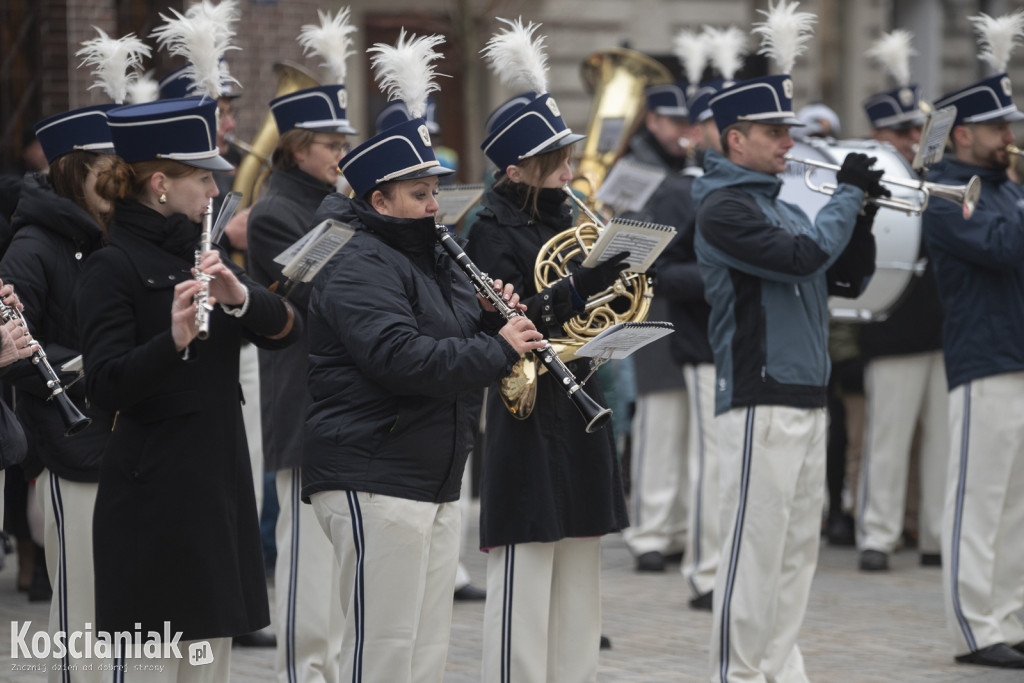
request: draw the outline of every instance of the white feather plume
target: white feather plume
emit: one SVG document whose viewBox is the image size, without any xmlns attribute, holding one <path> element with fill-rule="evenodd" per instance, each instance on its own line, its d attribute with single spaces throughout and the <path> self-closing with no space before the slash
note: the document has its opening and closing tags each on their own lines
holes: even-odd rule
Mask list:
<svg viewBox="0 0 1024 683">
<path fill-rule="evenodd" d="M 152 35 L 169 54 L 183 57 L 189 61 L 183 75 L 193 81 L 190 94 L 201 95 L 216 99 L 221 93 L 224 85 L 228 83 L 239 84 L 228 72 L 223 60 L 227 51 L 240 48 L 229 43 L 235 33 L 231 25 L 239 17 L 235 0 L 222 0 L 217 6 L 207 0 L 203 0 L 188 9 L 184 15 L 171 8 L 174 18 L 159 14 L 166 23 L 153 31 Z"/>
<path fill-rule="evenodd" d="M 524 26 L 521 17 L 514 21 L 501 18 L 497 19 L 508 25 L 508 29 L 502 29 L 493 35 L 481 52 L 488 62 L 491 69 L 507 87 L 517 92 L 529 90 L 538 93 L 548 93 L 547 59 L 544 49 L 545 35 L 534 37 L 534 33 L 541 26 L 532 22 Z"/>
<path fill-rule="evenodd" d="M 372 65 L 381 88 L 391 101 L 399 99 L 404 101 L 412 118 L 420 118 L 425 115 L 428 95 L 441 89 L 433 80 L 437 75 L 431 62 L 444 56 L 433 49 L 444 42 L 444 37 L 439 35 L 418 37 L 414 34 L 407 39 L 404 27 L 395 46 L 379 43 L 368 49 L 367 53 L 373 53 Z"/>
<path fill-rule="evenodd" d="M 781 73 L 790 74 L 797 58 L 806 51 L 806 44 L 811 36 L 811 29 L 817 18 L 811 13 L 797 12 L 798 2 L 787 3 L 787 0 L 779 0 L 778 4 L 773 6 L 769 0 L 769 10 L 757 10 L 765 16 L 765 21 L 754 25 L 753 31 L 761 35 L 761 47 L 758 53 L 771 57 L 776 63 Z"/>
<path fill-rule="evenodd" d="M 703 35 L 707 36 L 709 47 L 709 60 L 721 74 L 724 80 L 732 82 L 737 72 L 743 67 L 743 57 L 746 53 L 747 34 L 733 25 L 724 29 L 717 29 L 705 26 Z"/>
<path fill-rule="evenodd" d="M 698 34 L 694 31 L 688 30 L 682 30 L 675 37 L 673 41 L 673 52 L 683 66 L 688 82 L 695 86 L 700 82 L 708 59 L 709 45 L 707 33 Z"/>
<path fill-rule="evenodd" d="M 907 30 L 898 29 L 883 34 L 865 54 L 873 59 L 892 76 L 899 86 L 904 87 L 910 85 L 910 58 L 918 53 L 911 46 L 913 35 Z"/>
<path fill-rule="evenodd" d="M 128 85 L 126 103 L 137 104 L 155 101 L 159 99 L 159 82 L 155 79 L 153 71 L 150 71 L 140 75 Z"/>
<path fill-rule="evenodd" d="M 1024 9 L 1015 13 L 994 18 L 983 13 L 969 18 L 978 36 L 978 41 L 981 52 L 978 57 L 987 62 L 998 72 L 1005 72 L 1006 68 L 1013 50 L 1024 33 Z"/>
<path fill-rule="evenodd" d="M 80 66 L 94 67 L 90 74 L 97 79 L 88 89 L 102 88 L 112 101 L 118 104 L 124 103 L 132 83 L 138 79 L 143 57 L 150 57 L 151 49 L 133 34 L 128 34 L 118 39 L 111 38 L 102 30 L 94 25 L 99 37 L 82 42 L 82 48 L 76 52 L 76 57 L 83 57 Z"/>
<path fill-rule="evenodd" d="M 317 56 L 325 59 L 320 65 L 330 69 L 338 85 L 344 85 L 347 72 L 346 59 L 355 53 L 351 49 L 352 41 L 349 35 L 356 32 L 357 28 L 349 23 L 350 11 L 349 7 L 343 7 L 333 18 L 330 12 L 318 11 L 320 25 L 310 24 L 302 26 L 298 41 L 302 47 L 306 56 Z"/>
</svg>

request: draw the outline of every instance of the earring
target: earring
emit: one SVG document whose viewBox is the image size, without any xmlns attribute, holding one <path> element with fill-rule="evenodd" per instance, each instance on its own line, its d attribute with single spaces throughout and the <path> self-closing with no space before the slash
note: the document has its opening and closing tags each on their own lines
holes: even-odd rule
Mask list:
<svg viewBox="0 0 1024 683">
<path fill-rule="evenodd" d="M 162 193 L 159 197 L 158 200 L 160 204 L 166 204 L 167 200 L 167 197 L 166 193 Z"/>
</svg>

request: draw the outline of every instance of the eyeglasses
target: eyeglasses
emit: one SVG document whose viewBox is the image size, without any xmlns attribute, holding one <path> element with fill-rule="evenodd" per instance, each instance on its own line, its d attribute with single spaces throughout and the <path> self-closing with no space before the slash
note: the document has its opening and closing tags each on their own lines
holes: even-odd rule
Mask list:
<svg viewBox="0 0 1024 683">
<path fill-rule="evenodd" d="M 321 140 L 314 139 L 311 144 L 318 144 L 323 146 L 330 150 L 334 154 L 336 155 L 348 152 L 351 148 L 349 144 L 336 141 L 329 142 Z"/>
</svg>

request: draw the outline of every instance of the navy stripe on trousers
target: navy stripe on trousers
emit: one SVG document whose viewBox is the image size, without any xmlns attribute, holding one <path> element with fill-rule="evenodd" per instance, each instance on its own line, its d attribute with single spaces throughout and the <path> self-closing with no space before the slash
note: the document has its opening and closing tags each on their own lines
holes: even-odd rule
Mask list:
<svg viewBox="0 0 1024 683">
<path fill-rule="evenodd" d="M 512 614 L 513 585 L 515 557 L 515 545 L 507 545 L 505 549 L 504 578 L 502 612 L 500 683 L 511 683 L 511 656 Z"/>
<path fill-rule="evenodd" d="M 728 677 L 730 642 L 730 620 L 731 602 L 740 552 L 749 484 L 755 408 L 750 406 L 747 411 L 743 450 L 739 497 L 733 535 L 733 541 L 730 553 L 726 583 L 722 606 L 720 641 L 720 683 L 727 683 Z"/>
<path fill-rule="evenodd" d="M 54 587 L 54 598 L 58 600 L 58 612 L 59 628 L 61 632 L 68 634 L 68 591 L 65 529 L 65 523 L 62 498 L 57 475 L 51 472 L 49 477 L 51 501 L 58 537 L 59 550 L 58 557 L 57 586 Z M 61 681 L 65 683 L 70 683 L 70 662 L 69 655 L 66 649 L 62 662 Z"/>
<path fill-rule="evenodd" d="M 356 575 L 353 596 L 353 604 L 355 627 L 355 642 L 353 656 L 353 683 L 360 683 L 362 675 L 362 667 L 365 630 L 365 598 L 364 587 L 365 544 L 362 516 L 357 493 L 353 491 L 348 491 L 347 495 L 350 511 L 354 545 L 356 552 Z"/>
<path fill-rule="evenodd" d="M 295 660 L 295 646 L 296 636 L 295 632 L 298 574 L 299 536 L 300 475 L 298 469 L 292 469 L 291 499 L 289 502 L 291 510 L 291 541 L 289 565 L 287 614 L 285 628 L 286 668 L 289 683 L 297 683 L 298 679 Z"/>
<path fill-rule="evenodd" d="M 962 386 L 964 396 L 959 468 L 956 487 L 956 497 L 953 524 L 951 548 L 951 583 L 952 605 L 958 622 L 969 648 L 972 652 L 977 650 L 977 644 L 969 624 L 964 616 L 959 593 L 960 543 L 962 529 L 968 461 L 971 405 L 971 381 Z"/>
</svg>

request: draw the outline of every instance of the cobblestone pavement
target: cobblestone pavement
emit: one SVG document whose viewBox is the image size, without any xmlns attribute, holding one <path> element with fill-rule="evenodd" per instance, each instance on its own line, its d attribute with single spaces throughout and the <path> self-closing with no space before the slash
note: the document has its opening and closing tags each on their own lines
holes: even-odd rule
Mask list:
<svg viewBox="0 0 1024 683">
<path fill-rule="evenodd" d="M 808 612 L 799 638 L 810 678 L 816 683 L 957 683 L 1023 683 L 1024 671 L 1003 671 L 955 664 L 945 629 L 938 569 L 918 567 L 915 553 L 905 551 L 892 556 L 893 571 L 866 575 L 856 570 L 856 551 L 846 548 L 833 548 L 823 545 Z M 663 574 L 637 574 L 633 569 L 633 559 L 618 535 L 606 538 L 603 545 L 603 632 L 612 640 L 613 649 L 601 652 L 599 681 L 625 683 L 683 681 L 706 681 L 710 614 L 687 608 L 687 590 L 675 566 Z M 14 671 L 11 656 L 11 621 L 33 620 L 32 632 L 46 621 L 47 605 L 29 602 L 14 590 L 13 556 L 0 574 L 0 682 L 45 682 L 45 674 L 37 671 Z M 479 680 L 483 603 L 456 603 L 445 683 L 473 683 Z M 232 682 L 272 682 L 273 651 L 234 648 L 232 659 Z M 475 584 L 484 585 L 485 555 L 473 551 L 466 560 Z"/>
</svg>

